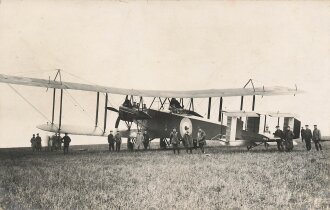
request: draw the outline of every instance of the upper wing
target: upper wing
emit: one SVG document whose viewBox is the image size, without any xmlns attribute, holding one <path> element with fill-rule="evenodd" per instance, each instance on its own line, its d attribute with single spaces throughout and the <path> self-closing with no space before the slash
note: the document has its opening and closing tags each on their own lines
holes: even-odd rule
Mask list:
<svg viewBox="0 0 330 210">
<path fill-rule="evenodd" d="M 263 95 L 267 96 L 272 95 L 287 95 L 300 93 L 303 92 L 296 89 L 292 89 L 285 87 L 276 86 L 272 87 L 266 87 L 246 88 L 222 89 L 192 90 L 190 91 L 179 91 L 157 90 L 145 90 L 127 89 L 95 85 L 83 84 L 81 83 L 63 82 L 34 78 L 22 77 L 7 75 L 0 74 L 0 83 L 18 84 L 19 85 L 42 87 L 50 88 L 63 89 L 69 89 L 87 91 L 108 93 L 124 95 L 128 95 L 148 97 L 180 98 L 196 98 L 219 97 L 239 96 L 254 95 Z"/>
</svg>

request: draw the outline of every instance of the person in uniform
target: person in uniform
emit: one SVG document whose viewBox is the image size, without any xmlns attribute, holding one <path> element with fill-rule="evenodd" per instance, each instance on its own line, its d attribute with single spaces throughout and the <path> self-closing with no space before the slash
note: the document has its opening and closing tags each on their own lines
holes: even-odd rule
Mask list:
<svg viewBox="0 0 330 210">
<path fill-rule="evenodd" d="M 167 129 L 166 127 L 164 131 L 161 135 L 160 142 L 160 149 L 166 149 L 167 145 L 166 141 L 167 143 L 166 135 L 167 137 Z"/>
<path fill-rule="evenodd" d="M 322 147 L 320 143 L 321 137 L 321 133 L 319 129 L 318 130 L 317 125 L 314 125 L 313 136 L 312 138 L 314 142 L 315 146 L 315 147 L 317 151 L 322 150 Z"/>
<path fill-rule="evenodd" d="M 204 147 L 206 144 L 206 134 L 200 127 L 197 134 L 197 140 L 200 148 L 203 154 L 204 152 L 205 154 Z"/>
<path fill-rule="evenodd" d="M 183 137 L 184 146 L 185 146 L 187 154 L 190 149 L 190 151 L 191 155 L 192 153 L 193 143 L 191 135 L 189 134 L 189 130 L 190 129 L 186 128 L 186 132 Z"/>
<path fill-rule="evenodd" d="M 170 134 L 170 143 L 172 144 L 174 155 L 176 152 L 176 150 L 179 155 L 180 153 L 180 151 L 179 147 L 180 141 L 178 135 L 178 134 L 175 128 L 173 128 L 173 130 Z"/>
<path fill-rule="evenodd" d="M 114 139 L 113 131 L 111 130 L 109 135 L 108 136 L 109 151 L 111 152 L 111 150 L 114 151 L 115 137 Z"/>
<path fill-rule="evenodd" d="M 63 143 L 63 150 L 64 154 L 68 153 L 69 149 L 69 144 L 70 146 L 71 139 L 68 135 L 68 133 L 65 133 L 65 135 L 62 139 L 61 137 L 61 143 Z"/>
<path fill-rule="evenodd" d="M 142 147 L 143 140 L 143 136 L 140 130 L 139 129 L 136 137 L 136 149 L 139 150 L 140 148 L 141 147 Z"/>
<path fill-rule="evenodd" d="M 286 132 L 284 133 L 285 143 L 286 152 L 287 150 L 288 152 L 293 150 L 293 141 L 294 135 L 292 131 L 291 130 L 290 126 L 288 126 Z"/>
<path fill-rule="evenodd" d="M 307 151 L 310 151 L 311 149 L 311 141 L 313 136 L 311 130 L 309 129 L 309 125 L 305 125 L 306 129 L 304 129 L 304 138 L 303 138 L 305 141 Z"/>
<path fill-rule="evenodd" d="M 276 126 L 276 131 L 273 133 L 274 137 L 277 137 L 281 139 L 277 140 L 277 146 L 279 151 L 283 151 L 284 150 L 283 143 L 283 139 L 284 135 L 282 130 L 281 130 L 279 126 Z"/>
<path fill-rule="evenodd" d="M 121 145 L 122 141 L 122 139 L 121 135 L 117 129 L 115 137 L 116 148 L 116 151 L 119 152 L 120 150 Z"/>
<path fill-rule="evenodd" d="M 31 143 L 31 147 L 33 152 L 36 151 L 37 147 L 36 148 L 37 143 L 36 140 L 35 135 L 34 133 L 30 141 Z"/>
<path fill-rule="evenodd" d="M 48 136 L 48 151 L 53 151 L 53 138 L 50 136 Z"/>
<path fill-rule="evenodd" d="M 132 152 L 133 150 L 134 145 L 133 147 L 132 137 L 130 136 L 128 136 L 127 141 L 127 146 L 128 150 Z"/>
<path fill-rule="evenodd" d="M 37 145 L 36 143 L 37 151 L 41 151 L 42 145 L 41 144 L 42 140 L 40 136 L 39 137 L 39 133 L 37 133 L 36 140 Z"/>
<path fill-rule="evenodd" d="M 148 150 L 148 145 L 150 149 L 150 147 L 149 145 L 150 139 L 149 135 L 146 130 L 145 131 L 143 135 L 143 143 L 145 151 L 147 148 Z"/>
<path fill-rule="evenodd" d="M 301 129 L 301 136 L 302 142 L 304 142 L 305 136 L 305 130 L 302 126 Z"/>
</svg>

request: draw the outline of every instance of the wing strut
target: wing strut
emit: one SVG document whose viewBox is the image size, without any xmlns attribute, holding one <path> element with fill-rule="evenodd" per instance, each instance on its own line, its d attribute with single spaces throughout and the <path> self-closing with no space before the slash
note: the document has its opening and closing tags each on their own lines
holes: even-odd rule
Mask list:
<svg viewBox="0 0 330 210">
<path fill-rule="evenodd" d="M 61 127 L 62 115 L 62 109 L 63 95 L 63 89 L 61 89 L 60 102 L 60 106 L 59 121 L 59 128 L 58 129 L 60 134 Z"/>
<path fill-rule="evenodd" d="M 107 121 L 107 111 L 108 97 L 108 93 L 106 93 L 105 96 L 105 106 L 104 121 L 104 128 L 103 133 L 107 132 L 106 131 Z"/>
<path fill-rule="evenodd" d="M 219 111 L 218 121 L 220 121 L 218 122 L 222 121 L 222 113 L 223 99 L 224 98 L 220 97 Z"/>
<path fill-rule="evenodd" d="M 211 103 L 212 97 L 209 97 L 208 110 L 208 119 L 210 119 L 211 105 Z"/>
<path fill-rule="evenodd" d="M 99 92 L 97 92 L 97 96 L 96 109 L 96 114 L 95 123 L 95 127 L 99 126 L 98 125 L 98 120 L 99 106 Z"/>
<path fill-rule="evenodd" d="M 53 100 L 52 115 L 52 119 L 51 123 L 53 126 L 54 122 L 54 118 L 55 106 L 56 90 L 54 87 L 53 94 Z"/>
</svg>

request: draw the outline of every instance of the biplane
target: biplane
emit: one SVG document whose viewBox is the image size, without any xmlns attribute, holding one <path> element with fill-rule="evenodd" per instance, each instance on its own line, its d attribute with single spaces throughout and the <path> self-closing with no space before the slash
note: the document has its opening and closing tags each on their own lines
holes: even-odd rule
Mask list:
<svg viewBox="0 0 330 210">
<path fill-rule="evenodd" d="M 29 86 L 51 89 L 53 90 L 52 109 L 52 115 L 51 122 L 37 126 L 40 130 L 56 133 L 67 133 L 75 135 L 104 136 L 108 135 L 107 128 L 107 117 L 109 111 L 117 113 L 118 116 L 114 126 L 117 130 L 120 122 L 125 122 L 127 129 L 119 131 L 123 137 L 127 137 L 138 130 L 147 130 L 152 139 L 164 137 L 168 138 L 172 129 L 175 128 L 179 131 L 179 135 L 182 137 L 187 129 L 193 137 L 197 136 L 198 126 L 206 132 L 208 140 L 220 140 L 224 145 L 233 146 L 245 146 L 249 149 L 262 144 L 267 145 L 278 140 L 274 136 L 263 133 L 261 124 L 263 115 L 266 123 L 266 117 L 284 117 L 284 123 L 283 128 L 289 126 L 292 128 L 296 138 L 299 138 L 300 130 L 300 122 L 294 115 L 281 113 L 272 113 L 262 114 L 254 111 L 255 107 L 256 96 L 293 95 L 304 92 L 296 88 L 291 88 L 278 86 L 268 87 L 255 87 L 251 78 L 242 88 L 222 89 L 193 90 L 187 91 L 147 90 L 127 89 L 61 81 L 61 71 L 58 71 L 54 80 L 24 77 L 7 75 L 0 74 L 0 83 Z M 96 100 L 95 125 L 88 128 L 75 125 L 68 125 L 62 124 L 62 118 L 63 90 L 75 90 L 95 92 Z M 241 97 L 241 102 L 240 111 L 232 112 L 223 109 L 223 100 L 227 97 Z M 194 110 L 194 98 L 208 98 L 208 107 L 207 118 L 203 117 Z M 105 100 L 104 111 L 103 130 L 98 127 L 100 93 L 104 94 Z M 218 121 L 210 119 L 212 99 L 216 97 L 219 98 L 219 110 Z M 118 108 L 109 106 L 108 103 L 110 94 L 123 95 L 123 103 Z M 59 114 L 59 120 L 56 124 L 54 118 L 54 113 L 56 102 L 56 91 L 60 91 Z M 253 97 L 252 106 L 252 112 L 247 112 L 243 111 L 244 97 Z M 160 101 L 160 107 L 156 108 L 153 105 L 156 99 Z M 145 98 L 150 98 L 151 103 L 147 105 L 144 101 Z M 224 114 L 227 118 L 227 124 L 223 125 Z M 253 86 L 250 88 L 246 87 L 249 83 Z M 185 107 L 184 102 L 189 105 Z"/>
</svg>

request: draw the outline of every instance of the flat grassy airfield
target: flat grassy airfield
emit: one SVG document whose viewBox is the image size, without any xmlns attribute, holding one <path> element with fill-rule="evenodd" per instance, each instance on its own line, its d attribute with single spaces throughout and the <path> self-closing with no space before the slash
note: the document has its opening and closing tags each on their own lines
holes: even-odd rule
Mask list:
<svg viewBox="0 0 330 210">
<path fill-rule="evenodd" d="M 182 149 L 180 156 L 169 150 L 157 150 L 133 152 L 127 152 L 124 144 L 122 153 L 109 153 L 107 145 L 81 146 L 72 146 L 69 155 L 63 155 L 61 151 L 51 152 L 44 151 L 34 154 L 29 148 L 9 149 L 0 149 L 0 208 L 5 209 L 330 209 L 330 142 L 323 142 L 324 152 L 316 152 L 314 148 L 309 152 L 305 151 L 304 145 L 298 144 L 291 153 L 279 152 L 273 146 L 267 150 L 263 147 L 255 148 L 248 152 L 245 148 L 212 147 L 206 149 L 206 154 L 201 154 L 199 150 L 187 155 Z M 80 147 L 88 151 L 78 151 Z M 151 148 L 158 148 L 154 143 Z"/>
</svg>

